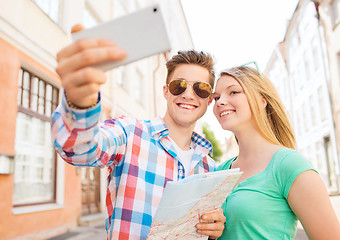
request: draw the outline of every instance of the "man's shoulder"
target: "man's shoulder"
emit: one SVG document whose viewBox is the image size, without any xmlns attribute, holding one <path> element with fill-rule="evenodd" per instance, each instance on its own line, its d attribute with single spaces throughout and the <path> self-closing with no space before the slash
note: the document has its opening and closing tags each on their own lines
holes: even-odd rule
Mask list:
<svg viewBox="0 0 340 240">
<path fill-rule="evenodd" d="M 159 118 L 149 119 L 150 120 L 139 119 L 135 117 L 124 115 L 119 115 L 115 117 L 114 118 L 108 119 L 103 122 L 104 125 L 118 125 L 126 129 L 128 129 L 132 130 L 137 133 L 140 132 L 147 132 L 151 134 L 152 136 L 155 132 L 162 131 L 166 128 L 166 127 L 163 121 Z"/>
<path fill-rule="evenodd" d="M 212 153 L 212 145 L 209 140 L 208 140 L 202 136 L 195 132 L 193 132 L 192 137 L 191 139 L 195 146 L 196 145 L 197 145 L 208 150 L 211 155 Z"/>
</svg>

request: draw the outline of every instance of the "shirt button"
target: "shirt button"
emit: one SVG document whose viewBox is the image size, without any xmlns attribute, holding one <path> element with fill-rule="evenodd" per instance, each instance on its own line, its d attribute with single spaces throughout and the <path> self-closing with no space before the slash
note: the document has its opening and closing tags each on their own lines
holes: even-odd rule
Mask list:
<svg viewBox="0 0 340 240">
<path fill-rule="evenodd" d="M 75 115 L 70 112 L 66 113 L 67 118 L 69 119 L 76 120 L 76 119 Z"/>
<path fill-rule="evenodd" d="M 55 151 L 62 157 L 66 157 L 66 154 L 59 149 L 60 148 L 55 147 Z"/>
</svg>

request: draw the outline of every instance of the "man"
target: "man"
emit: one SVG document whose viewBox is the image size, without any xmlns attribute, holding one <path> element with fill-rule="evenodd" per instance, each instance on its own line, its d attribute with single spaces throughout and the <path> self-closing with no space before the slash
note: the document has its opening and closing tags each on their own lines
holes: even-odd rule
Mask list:
<svg viewBox="0 0 340 240">
<path fill-rule="evenodd" d="M 52 134 L 55 146 L 60 156 L 68 163 L 78 166 L 107 167 L 109 174 L 106 200 L 108 217 L 106 221 L 106 229 L 108 233 L 108 239 L 146 239 L 154 216 L 163 193 L 167 181 L 176 181 L 190 175 L 214 170 L 214 161 L 207 155 L 212 148 L 211 144 L 205 139 L 193 132 L 196 122 L 206 111 L 212 100 L 211 93 L 214 82 L 213 60 L 209 54 L 192 50 L 180 52 L 167 62 L 168 73 L 166 83 L 163 88 L 164 96 L 167 101 L 167 109 L 164 117 L 146 121 L 123 116 L 108 120 L 102 124 L 98 124 L 101 107 L 99 88 L 106 81 L 105 72 L 90 66 L 101 62 L 122 60 L 126 55 L 125 51 L 118 48 L 112 41 L 103 39 L 83 39 L 66 47 L 57 54 L 58 65 L 56 69 L 61 78 L 64 91 L 62 101 L 53 115 L 52 128 Z M 223 231 L 225 219 L 221 210 L 201 216 L 208 223 L 201 223 L 196 226 L 198 233 L 206 235 L 213 239 L 219 237 Z"/>
</svg>

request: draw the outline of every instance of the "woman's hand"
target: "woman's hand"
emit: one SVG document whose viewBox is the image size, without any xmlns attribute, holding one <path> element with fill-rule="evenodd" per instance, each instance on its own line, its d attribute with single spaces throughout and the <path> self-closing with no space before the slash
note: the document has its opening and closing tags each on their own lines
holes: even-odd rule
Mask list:
<svg viewBox="0 0 340 240">
<path fill-rule="evenodd" d="M 60 51 L 57 55 L 57 64 L 56 71 L 61 78 L 63 89 L 64 87 L 68 99 L 75 105 L 81 107 L 87 107 L 93 105 L 97 101 L 100 85 L 106 83 L 106 76 L 104 72 L 96 68 L 92 67 L 92 65 L 108 61 L 118 61 L 123 59 L 127 56 L 125 51 L 117 47 L 113 41 L 106 39 L 81 39 L 69 45 Z M 72 28 L 72 32 L 80 31 L 84 28 L 80 25 L 77 25 Z"/>
<path fill-rule="evenodd" d="M 203 214 L 201 218 L 204 222 L 201 222 L 196 225 L 197 231 L 200 234 L 204 235 L 208 235 L 210 239 L 215 239 L 221 236 L 223 232 L 224 228 L 224 224 L 226 220 L 222 209 L 221 209 L 216 210 L 216 211 Z"/>
</svg>

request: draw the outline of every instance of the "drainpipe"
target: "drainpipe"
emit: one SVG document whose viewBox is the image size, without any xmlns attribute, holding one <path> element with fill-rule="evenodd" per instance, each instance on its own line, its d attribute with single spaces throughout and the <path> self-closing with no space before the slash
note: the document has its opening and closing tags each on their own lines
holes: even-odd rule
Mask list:
<svg viewBox="0 0 340 240">
<path fill-rule="evenodd" d="M 162 54 L 158 54 L 157 57 L 157 64 L 153 72 L 153 78 L 154 90 L 153 88 L 154 94 L 153 93 L 154 97 L 154 116 L 157 116 L 157 97 L 156 99 L 158 89 L 156 89 L 156 81 L 157 81 L 156 77 L 156 73 L 160 68 L 161 60 L 161 56 Z M 168 52 L 164 52 L 163 55 L 166 62 L 167 61 L 170 59 L 170 51 L 166 51 Z"/>
<path fill-rule="evenodd" d="M 153 100 L 154 104 L 153 102 L 154 108 L 154 117 L 158 116 L 157 115 L 157 100 L 156 98 L 157 94 L 156 96 L 157 91 L 156 86 L 156 72 L 159 70 L 160 66 L 160 54 L 158 54 L 157 57 L 157 64 L 154 70 L 153 71 L 153 96 L 154 102 Z"/>
</svg>

